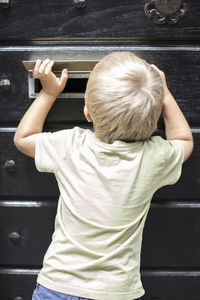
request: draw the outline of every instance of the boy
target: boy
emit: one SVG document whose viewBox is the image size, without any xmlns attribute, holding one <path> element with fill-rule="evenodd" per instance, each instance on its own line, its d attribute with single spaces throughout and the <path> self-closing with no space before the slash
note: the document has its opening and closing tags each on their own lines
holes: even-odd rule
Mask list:
<svg viewBox="0 0 200 300">
<path fill-rule="evenodd" d="M 145 294 L 140 277 L 140 258 L 143 229 L 152 197 L 156 190 L 165 185 L 174 184 L 180 177 L 182 164 L 191 154 L 193 147 L 193 138 L 188 124 L 167 87 L 164 73 L 154 66 L 139 58 L 130 51 L 110 53 L 99 62 L 91 73 L 86 87 L 84 114 L 89 122 L 93 122 L 94 132 L 77 127 L 52 133 L 41 133 L 44 122 L 49 110 L 67 82 L 67 69 L 63 70 L 60 78 L 56 78 L 52 71 L 53 62 L 47 59 L 43 62 L 37 60 L 34 71 L 34 77 L 39 78 L 42 85 L 42 90 L 22 119 L 15 134 L 14 141 L 17 148 L 28 156 L 34 157 L 37 169 L 42 172 L 53 172 L 58 182 L 60 194 L 54 232 L 51 243 L 44 258 L 43 267 L 37 279 L 37 286 L 33 295 L 33 300 L 58 299 L 80 299 L 84 298 L 100 300 L 134 300 Z M 167 141 L 158 136 L 150 137 L 155 130 L 162 108 Z"/>
</svg>

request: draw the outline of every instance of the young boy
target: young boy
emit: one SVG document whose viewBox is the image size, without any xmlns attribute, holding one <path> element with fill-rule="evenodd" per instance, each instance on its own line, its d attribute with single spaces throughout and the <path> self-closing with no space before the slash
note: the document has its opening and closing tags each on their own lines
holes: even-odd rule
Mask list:
<svg viewBox="0 0 200 300">
<path fill-rule="evenodd" d="M 94 132 L 77 127 L 52 133 L 41 133 L 45 119 L 51 107 L 67 82 L 67 69 L 63 70 L 60 78 L 56 78 L 52 71 L 53 62 L 47 59 L 43 62 L 37 60 L 34 71 L 34 77 L 41 80 L 42 90 L 22 119 L 17 129 L 14 139 L 16 147 L 25 154 L 35 158 L 36 168 L 42 172 L 54 172 L 58 183 L 60 194 L 54 232 L 51 243 L 44 258 L 43 267 L 37 279 L 37 286 L 33 294 L 33 300 L 81 299 L 85 298 L 100 300 L 131 300 L 139 298 L 145 294 L 140 275 L 140 259 L 143 229 L 153 194 L 162 186 L 173 184 L 179 179 L 183 162 L 190 156 L 193 148 L 193 138 L 187 122 L 167 87 L 164 73 L 156 67 L 137 57 L 134 53 L 126 51 L 111 53 L 102 59 L 91 72 L 86 89 L 84 113 L 89 122 L 93 122 Z M 162 109 L 165 125 L 166 140 L 158 136 L 151 137 L 155 129 Z"/>
</svg>

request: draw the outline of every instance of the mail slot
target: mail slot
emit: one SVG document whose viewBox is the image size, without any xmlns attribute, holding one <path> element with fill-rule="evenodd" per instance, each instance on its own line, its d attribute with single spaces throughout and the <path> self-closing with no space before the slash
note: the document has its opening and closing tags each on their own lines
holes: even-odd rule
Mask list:
<svg viewBox="0 0 200 300">
<path fill-rule="evenodd" d="M 83 98 L 86 88 L 87 83 L 90 73 L 94 67 L 99 61 L 54 61 L 54 65 L 52 70 L 58 77 L 61 75 L 61 71 L 65 68 L 69 69 L 68 70 L 68 80 L 66 85 L 64 89 L 59 96 L 59 98 Z M 24 66 L 28 71 L 28 80 L 29 94 L 29 98 L 33 98 L 37 97 L 37 96 L 40 91 L 42 87 L 39 79 L 33 77 L 33 70 L 35 65 L 35 61 L 23 61 Z"/>
<path fill-rule="evenodd" d="M 81 74 L 75 73 L 77 74 L 70 74 L 69 72 L 69 75 L 67 83 L 64 89 L 59 96 L 59 98 L 82 98 L 84 95 L 89 75 L 89 73 Z M 28 77 L 29 95 L 30 98 L 34 98 L 37 97 L 37 96 L 40 91 L 42 87 L 39 79 L 37 79 L 33 78 L 32 72 L 29 71 Z M 57 72 L 56 76 L 60 76 L 60 72 Z"/>
</svg>

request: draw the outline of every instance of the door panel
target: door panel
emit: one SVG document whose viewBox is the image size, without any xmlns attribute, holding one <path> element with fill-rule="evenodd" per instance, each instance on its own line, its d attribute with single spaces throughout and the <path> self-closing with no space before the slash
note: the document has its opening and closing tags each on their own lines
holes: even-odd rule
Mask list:
<svg viewBox="0 0 200 300">
<path fill-rule="evenodd" d="M 178 201 L 180 202 L 173 201 L 169 202 L 162 200 L 156 201 L 154 200 L 151 204 L 144 229 L 142 249 L 141 265 L 142 269 L 159 269 L 161 265 L 164 268 L 173 269 L 175 268 L 180 269 L 196 268 L 199 263 L 199 258 L 200 236 L 199 232 L 200 222 L 200 203 Z M 42 201 L 8 201 L 0 203 L 1 234 L 0 237 L 0 265 L 3 267 L 10 267 L 14 266 L 18 267 L 41 268 L 44 255 L 50 243 L 54 228 L 54 220 L 56 213 L 57 201 L 45 201 L 45 198 L 40 198 Z"/>
<path fill-rule="evenodd" d="M 200 63 L 200 48 L 184 48 L 178 49 L 174 47 L 159 48 L 153 47 L 149 48 L 145 47 L 103 47 L 98 50 L 93 50 L 89 47 L 76 48 L 72 51 L 69 47 L 58 47 L 56 51 L 50 47 L 32 47 L 28 50 L 20 47 L 17 49 L 6 47 L 8 48 L 0 48 L 0 63 L 1 67 L 0 80 L 6 79 L 10 80 L 11 85 L 10 89 L 6 90 L 0 89 L 0 121 L 3 125 L 6 122 L 18 122 L 34 99 L 29 99 L 28 86 L 28 73 L 21 62 L 23 60 L 35 60 L 38 58 L 42 59 L 47 58 L 58 60 L 99 60 L 111 51 L 124 50 L 134 51 L 137 55 L 145 59 L 150 63 L 155 64 L 165 72 L 169 88 L 177 101 L 191 126 L 198 126 L 200 123 L 200 110 L 199 101 L 200 87 L 198 78 L 193 74 L 198 74 L 198 70 Z M 78 122 L 87 123 L 83 114 L 84 100 L 84 92 L 81 97 L 72 99 L 59 99 L 52 108 L 47 118 L 46 122 Z"/>
<path fill-rule="evenodd" d="M 195 300 L 199 300 L 199 289 L 200 281 L 199 272 L 197 271 L 189 272 L 191 271 L 180 272 L 158 271 L 157 272 L 149 270 L 150 271 L 145 271 L 141 270 L 141 279 L 146 292 L 142 299 L 143 300 L 155 300 L 153 299 L 172 300 L 188 300 L 190 299 Z M 30 300 L 35 287 L 36 283 L 37 274 L 39 270 L 33 270 L 29 271 L 24 269 L 18 269 L 14 270 L 10 269 L 2 269 L 0 271 L 1 293 L 2 299 L 11 300 L 18 299 L 14 297 L 21 297 L 20 300 Z"/>
<path fill-rule="evenodd" d="M 14 132 L 0 132 L 0 175 L 2 184 L 0 186 L 0 195 L 9 197 L 10 196 L 14 196 L 18 197 L 22 196 L 37 197 L 58 197 L 59 193 L 56 181 L 53 174 L 47 173 L 42 173 L 38 172 L 35 166 L 34 159 L 28 157 L 19 152 L 14 145 L 13 140 Z M 199 200 L 200 188 L 199 182 L 200 180 L 199 176 L 200 162 L 200 142 L 199 133 L 194 132 L 193 136 L 194 136 L 195 145 L 194 150 L 189 160 L 184 163 L 183 166 L 182 174 L 179 181 L 175 185 L 163 187 L 155 193 L 154 197 L 161 199 L 194 199 Z M 55 131 L 55 129 L 48 128 L 49 131 Z M 13 163 L 15 167 L 11 167 Z M 63 128 L 67 128 L 67 126 Z"/>
<path fill-rule="evenodd" d="M 185 41 L 185 42 L 198 40 L 200 29 L 198 9 L 199 9 L 199 4 L 198 0 L 191 1 L 187 13 L 179 23 L 175 25 L 158 26 L 148 19 L 144 12 L 145 1 L 136 1 L 128 0 L 124 1 L 118 0 L 112 0 L 108 1 L 104 0 L 88 0 L 85 8 L 77 8 L 72 1 L 50 0 L 48 2 L 44 0 L 25 1 L 21 0 L 10 0 L 10 8 L 5 10 L 0 11 L 1 18 L 0 35 L 1 40 L 10 40 L 14 41 L 21 40 L 48 40 L 48 39 L 60 41 L 68 40 L 86 41 L 101 39 L 109 41 L 127 39 L 134 41 L 151 41 L 155 40 L 162 41 L 168 40 Z"/>
<path fill-rule="evenodd" d="M 145 0 L 141 1 L 125 0 L 86 0 L 83 7 L 78 9 L 73 0 L 68 1 L 58 0 L 30 0 L 0 1 L 0 180 L 0 218 L 1 222 L 0 245 L 0 300 L 30 300 L 36 283 L 37 275 L 41 267 L 43 258 L 51 239 L 54 228 L 54 221 L 59 193 L 56 181 L 53 174 L 39 173 L 35 167 L 34 160 L 20 153 L 13 144 L 14 133 L 20 120 L 34 99 L 36 91 L 34 90 L 32 96 L 29 86 L 31 73 L 24 68 L 21 60 L 32 60 L 49 58 L 55 60 L 99 60 L 110 52 L 124 50 L 134 51 L 137 55 L 156 65 L 165 72 L 169 88 L 174 96 L 192 128 L 195 145 L 194 150 L 188 161 L 184 163 L 181 178 L 175 185 L 164 187 L 154 194 L 144 229 L 141 258 L 141 278 L 146 292 L 141 300 L 200 300 L 200 267 L 199 262 L 200 238 L 199 233 L 200 157 L 200 107 L 199 103 L 200 87 L 199 81 L 200 49 L 200 12 L 198 0 L 169 1 Z M 58 98 L 49 113 L 45 122 L 44 131 L 53 131 L 76 126 L 91 128 L 83 115 L 85 82 L 77 80 L 71 97 L 62 93 Z M 152 8 L 157 2 L 164 3 L 165 8 L 171 3 L 188 2 L 186 14 L 175 24 L 170 24 L 171 17 L 164 18 L 163 24 L 158 25 L 158 16 Z M 164 125 L 161 117 L 158 124 L 159 134 L 164 135 Z M 179 19 L 180 9 L 174 17 Z M 146 15 L 143 9 L 146 3 Z M 147 5 L 154 11 L 148 11 Z M 149 12 L 152 16 L 146 17 Z"/>
</svg>

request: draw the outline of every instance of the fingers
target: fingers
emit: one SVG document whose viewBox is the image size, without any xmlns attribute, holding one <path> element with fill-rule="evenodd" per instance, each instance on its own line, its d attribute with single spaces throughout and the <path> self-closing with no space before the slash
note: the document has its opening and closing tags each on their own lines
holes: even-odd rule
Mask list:
<svg viewBox="0 0 200 300">
<path fill-rule="evenodd" d="M 152 67 L 159 72 L 161 72 L 156 65 L 152 64 L 151 65 Z"/>
<path fill-rule="evenodd" d="M 49 74 L 52 72 L 52 68 L 54 64 L 54 61 L 50 61 L 46 66 L 46 69 L 44 70 L 44 74 L 48 75 Z"/>
<path fill-rule="evenodd" d="M 164 75 L 164 72 L 157 67 L 156 65 L 152 64 L 150 65 L 162 75 Z"/>
<path fill-rule="evenodd" d="M 159 69 L 156 65 L 152 64 L 150 65 L 157 71 L 158 71 L 161 76 L 163 80 L 164 82 L 165 80 L 165 75 L 163 71 Z"/>
<path fill-rule="evenodd" d="M 64 89 L 64 87 L 66 84 L 68 77 L 68 70 L 67 69 L 63 69 L 61 75 L 60 80 L 60 84 Z"/>
<path fill-rule="evenodd" d="M 42 63 L 40 59 L 37 60 L 34 68 L 33 73 L 34 78 L 40 78 L 46 75 L 49 75 L 52 71 L 52 67 L 54 63 L 55 62 L 51 61 L 47 58 L 48 59 L 45 59 Z"/>
<path fill-rule="evenodd" d="M 48 58 L 46 59 L 42 62 L 42 63 L 39 68 L 39 74 L 42 75 L 44 74 L 46 68 L 50 61 Z"/>
<path fill-rule="evenodd" d="M 36 78 L 40 78 L 39 72 L 39 68 L 41 64 L 41 60 L 39 59 L 37 59 L 33 72 L 33 77 Z"/>
<path fill-rule="evenodd" d="M 59 79 L 52 71 L 52 68 L 54 64 L 54 61 L 50 61 L 49 59 L 46 59 L 42 62 L 38 59 L 36 62 L 33 72 L 34 79 L 35 78 L 39 78 L 42 85 L 42 88 L 45 90 L 52 91 L 52 93 L 59 94 L 64 88 L 66 84 L 68 77 L 68 70 L 64 68 Z"/>
</svg>

